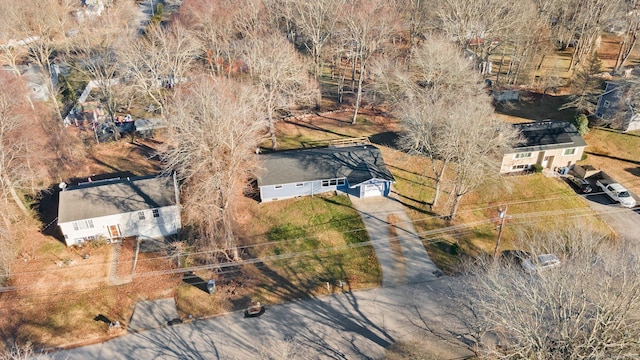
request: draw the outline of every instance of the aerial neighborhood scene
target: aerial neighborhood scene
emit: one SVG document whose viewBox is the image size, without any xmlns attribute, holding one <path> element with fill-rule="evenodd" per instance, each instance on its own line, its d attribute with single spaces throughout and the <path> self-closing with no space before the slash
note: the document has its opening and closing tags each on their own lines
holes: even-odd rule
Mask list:
<svg viewBox="0 0 640 360">
<path fill-rule="evenodd" d="M 629 0 L 3 0 L 0 9 L 0 359 L 62 359 L 640 359 L 640 117 L 640 1 Z"/>
</svg>

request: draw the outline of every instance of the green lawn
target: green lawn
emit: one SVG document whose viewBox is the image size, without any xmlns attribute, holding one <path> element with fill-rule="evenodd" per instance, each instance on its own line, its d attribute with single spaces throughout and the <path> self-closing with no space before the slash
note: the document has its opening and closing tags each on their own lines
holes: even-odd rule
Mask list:
<svg viewBox="0 0 640 360">
<path fill-rule="evenodd" d="M 243 309 L 254 301 L 270 304 L 340 291 L 338 285 L 341 280 L 344 284 L 344 290 L 376 287 L 381 283 L 381 270 L 373 248 L 368 242 L 368 237 L 361 218 L 352 207 L 349 198 L 344 195 L 321 194 L 317 196 L 255 204 L 250 210 L 253 215 L 241 235 L 250 246 L 246 250 L 244 257 L 250 264 L 229 269 L 217 274 L 218 286 L 216 295 L 212 296 L 193 286 L 182 284 L 177 291 L 178 309 L 183 315 L 192 314 L 197 317 L 218 314 L 222 312 Z M 206 271 L 197 273 L 203 280 L 212 275 Z M 330 285 L 330 290 L 325 289 L 328 281 Z"/>
<path fill-rule="evenodd" d="M 264 264 L 265 274 L 270 274 L 260 286 L 258 297 L 268 299 L 277 294 L 286 296 L 297 295 L 302 291 L 312 294 L 325 292 L 326 281 L 335 284 L 341 280 L 348 283 L 353 288 L 371 287 L 379 284 L 381 280 L 381 273 L 373 247 L 369 245 L 363 246 L 359 245 L 369 240 L 361 218 L 352 207 L 349 198 L 344 195 L 323 195 L 261 204 L 261 210 L 254 221 L 255 229 L 265 229 L 263 233 L 255 234 L 261 245 L 252 249 L 251 254 L 256 257 L 278 259 Z M 292 293 L 291 289 L 298 289 Z"/>
<path fill-rule="evenodd" d="M 497 236 L 498 209 L 507 207 L 508 219 L 503 233 L 501 249 L 511 248 L 516 236 L 516 229 L 526 227 L 543 229 L 561 226 L 568 221 L 581 220 L 586 218 L 598 228 L 606 229 L 606 225 L 596 218 L 593 212 L 584 199 L 573 191 L 570 186 L 559 179 L 546 177 L 542 174 L 502 177 L 496 181 L 487 182 L 479 189 L 467 195 L 460 206 L 457 218 L 452 222 L 445 221 L 441 215 L 447 214 L 448 193 L 442 193 L 439 206 L 434 209 L 430 207 L 434 192 L 434 182 L 432 178 L 422 176 L 423 170 L 429 164 L 427 160 L 409 156 L 390 149 L 384 149 L 385 160 L 396 179 L 395 189 L 397 198 L 404 203 L 431 257 L 440 268 L 450 273 L 456 271 L 460 260 L 465 259 L 464 255 L 475 256 L 482 253 L 492 254 Z M 427 176 L 431 176 L 430 171 L 426 171 Z"/>
</svg>

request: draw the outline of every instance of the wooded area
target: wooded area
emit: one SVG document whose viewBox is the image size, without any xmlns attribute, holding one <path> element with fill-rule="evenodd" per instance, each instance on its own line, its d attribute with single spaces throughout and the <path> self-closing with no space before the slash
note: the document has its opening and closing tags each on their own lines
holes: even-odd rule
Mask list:
<svg viewBox="0 0 640 360">
<path fill-rule="evenodd" d="M 25 0 L 0 2 L 0 62 L 4 67 L 0 79 L 0 284 L 11 276 L 10 266 L 19 248 L 18 228 L 35 220 L 32 204 L 41 191 L 70 178 L 92 175 L 78 173 L 93 141 L 71 136 L 63 121 L 76 106 L 79 95 L 91 80 L 97 85 L 93 96 L 112 124 L 124 113 L 167 120 L 167 150 L 160 154 L 166 173 L 175 171 L 181 182 L 185 220 L 193 233 L 191 245 L 216 252 L 208 262 L 242 260 L 235 226 L 237 215 L 233 197 L 247 188 L 258 167 L 254 154 L 278 149 L 277 126 L 287 118 L 322 110 L 349 109 L 352 125 L 362 121 L 361 111 L 368 106 L 400 122 L 400 149 L 430 159 L 422 174 L 434 173 L 435 194 L 429 206 L 451 221 L 455 220 L 461 199 L 487 181 L 495 180 L 504 150 L 510 148 L 519 136 L 508 123 L 496 118 L 491 89 L 515 88 L 547 94 L 561 92 L 569 98 L 563 108 L 575 109 L 576 114 L 593 115 L 603 79 L 621 75 L 628 66 L 640 32 L 640 0 L 444 0 L 436 2 L 421 0 L 188 0 L 167 10 L 157 2 L 146 16 L 140 9 L 142 1 L 104 0 L 101 14 L 89 13 L 80 0 Z M 485 295 L 495 302 L 502 289 L 524 288 L 523 279 L 501 278 L 486 267 L 486 280 L 468 294 L 471 302 Z M 603 35 L 615 36 L 620 46 L 610 68 L 605 68 L 597 52 Z M 32 99 L 25 72 L 38 71 L 47 99 Z M 513 316 L 485 307 L 482 320 L 497 327 L 496 316 Z M 536 289 L 536 305 L 557 289 L 545 283 Z M 618 285 L 624 269 L 615 269 L 622 274 L 603 279 L 607 286 Z M 516 334 L 506 339 L 527 349 L 550 344 L 520 344 Z M 563 329 L 552 341 L 561 341 L 578 330 Z M 596 314 L 617 321 L 609 307 Z M 528 323 L 515 330 L 536 337 Z M 506 308 L 522 318 L 528 309 Z M 598 262 L 601 254 L 577 254 Z M 629 250 L 620 248 L 620 257 L 626 259 Z M 633 86 L 632 99 L 638 98 L 637 84 Z M 627 300 L 614 306 L 630 307 Z M 594 333 L 600 325 L 589 323 Z M 522 350 L 522 358 L 532 353 Z"/>
</svg>

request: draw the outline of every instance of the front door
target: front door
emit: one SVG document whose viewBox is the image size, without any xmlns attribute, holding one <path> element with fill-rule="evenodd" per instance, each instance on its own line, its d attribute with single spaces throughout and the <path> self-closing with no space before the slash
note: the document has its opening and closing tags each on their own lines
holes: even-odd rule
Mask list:
<svg viewBox="0 0 640 360">
<path fill-rule="evenodd" d="M 548 168 L 548 164 L 549 162 L 550 156 L 545 156 L 543 159 L 541 166 L 544 168 Z"/>
<path fill-rule="evenodd" d="M 107 228 L 109 228 L 109 233 L 111 238 L 119 238 L 120 236 L 119 226 L 117 225 L 111 225 Z"/>
</svg>

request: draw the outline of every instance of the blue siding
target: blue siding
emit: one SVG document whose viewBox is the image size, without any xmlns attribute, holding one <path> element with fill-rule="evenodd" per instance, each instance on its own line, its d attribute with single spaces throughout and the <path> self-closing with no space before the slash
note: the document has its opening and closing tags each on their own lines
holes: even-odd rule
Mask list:
<svg viewBox="0 0 640 360">
<path fill-rule="evenodd" d="M 374 183 L 378 184 L 383 183 L 383 195 L 388 197 L 391 187 L 391 181 L 375 180 L 368 181 L 353 188 L 350 188 L 346 180 L 344 185 L 338 185 L 322 186 L 322 180 L 315 180 L 317 181 L 263 186 L 260 187 L 260 197 L 262 202 L 287 199 L 303 196 L 311 196 L 317 194 L 328 192 L 338 191 L 359 197 L 363 197 L 363 191 L 364 185 Z M 296 185 L 301 184 L 301 186 Z"/>
<path fill-rule="evenodd" d="M 316 194 L 338 190 L 338 186 L 322 186 L 322 181 L 320 180 L 311 182 L 293 183 L 278 185 L 269 185 L 260 187 L 261 202 L 286 199 L 303 196 L 311 196 Z M 341 189 L 347 187 L 346 186 L 339 186 Z M 302 186 L 295 186 L 298 184 L 302 184 Z M 276 187 L 280 185 L 280 189 Z"/>
<path fill-rule="evenodd" d="M 618 112 L 621 99 L 622 95 L 622 91 L 619 85 L 612 83 L 608 82 L 606 86 L 605 91 L 599 97 L 595 113 L 596 113 L 596 116 L 605 120 L 611 120 Z M 605 108 L 605 102 L 608 102 L 608 106 Z"/>
</svg>

